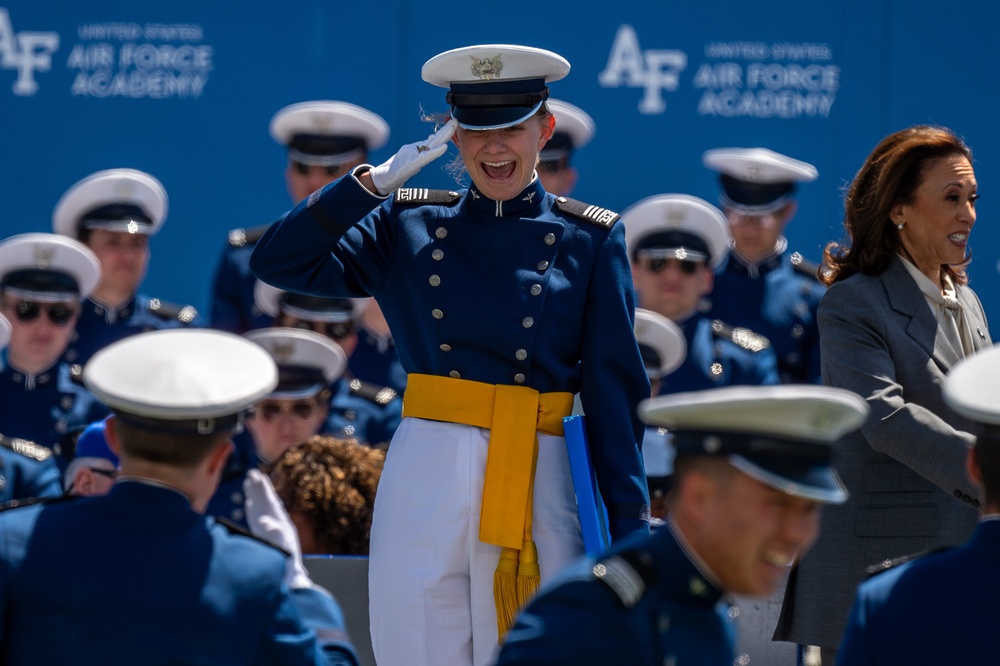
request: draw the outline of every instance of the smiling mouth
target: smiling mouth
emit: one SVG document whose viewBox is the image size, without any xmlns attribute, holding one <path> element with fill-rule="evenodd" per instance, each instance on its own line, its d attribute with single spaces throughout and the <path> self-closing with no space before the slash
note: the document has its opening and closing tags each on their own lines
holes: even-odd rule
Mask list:
<svg viewBox="0 0 1000 666">
<path fill-rule="evenodd" d="M 968 237 L 968 233 L 955 233 L 948 236 L 949 240 L 956 243 L 963 243 L 967 241 Z"/>
<path fill-rule="evenodd" d="M 771 551 L 767 551 L 764 555 L 763 559 L 768 563 L 779 568 L 790 568 L 794 563 L 796 558 L 795 555 L 784 555 Z"/>
<path fill-rule="evenodd" d="M 512 176 L 515 168 L 515 162 L 512 160 L 497 162 L 481 162 L 485 174 L 492 179 L 503 180 Z"/>
</svg>

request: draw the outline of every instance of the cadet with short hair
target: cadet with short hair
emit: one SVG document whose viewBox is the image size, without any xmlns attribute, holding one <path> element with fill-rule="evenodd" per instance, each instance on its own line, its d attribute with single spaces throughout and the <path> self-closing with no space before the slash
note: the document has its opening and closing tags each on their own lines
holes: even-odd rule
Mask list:
<svg viewBox="0 0 1000 666">
<path fill-rule="evenodd" d="M 687 348 L 685 360 L 660 387 L 660 395 L 733 385 L 766 385 L 779 383 L 774 355 L 766 337 L 745 328 L 736 328 L 729 322 L 711 318 L 701 310 L 702 299 L 713 291 L 714 270 L 724 264 L 729 250 L 730 235 L 725 219 L 719 210 L 699 198 L 681 194 L 665 194 L 647 198 L 631 206 L 622 214 L 635 287 L 641 306 L 673 321 L 684 332 Z"/>
<path fill-rule="evenodd" d="M 716 277 L 709 315 L 734 325 L 748 328 L 766 337 L 774 350 L 782 383 L 821 383 L 817 307 L 825 290 L 817 276 L 818 266 L 805 260 L 800 253 L 790 251 L 783 233 L 798 209 L 794 196 L 798 182 L 813 182 L 819 174 L 814 166 L 764 148 L 722 148 L 707 151 L 703 156 L 703 165 L 720 173 L 721 206 L 729 222 L 732 234 L 732 250 Z"/>
<path fill-rule="evenodd" d="M 101 267 L 100 281 L 84 301 L 65 357 L 68 362 L 84 365 L 97 350 L 125 337 L 147 331 L 201 325 L 197 311 L 190 305 L 180 306 L 138 293 L 146 274 L 150 258 L 149 239 L 160 230 L 167 216 L 168 198 L 163 185 L 151 175 L 134 169 L 111 169 L 93 173 L 76 183 L 62 195 L 53 212 L 53 232 L 82 242 L 96 255 Z"/>
<path fill-rule="evenodd" d="M 670 494 L 668 524 L 649 537 L 635 538 L 615 548 L 597 561 L 585 560 L 562 573 L 559 583 L 541 594 L 520 617 L 499 656 L 499 665 L 662 664 L 695 664 L 729 666 L 734 663 L 734 619 L 737 615 L 724 598 L 731 593 L 761 597 L 769 596 L 818 535 L 821 505 L 845 501 L 847 494 L 832 466 L 834 444 L 846 433 L 859 427 L 868 413 L 863 399 L 845 390 L 822 387 L 771 387 L 731 387 L 653 398 L 639 409 L 649 424 L 670 428 L 676 453 L 674 487 Z"/>
<path fill-rule="evenodd" d="M 0 661 L 9 665 L 69 663 L 96 654 L 102 664 L 128 664 L 152 660 L 162 663 L 290 664 L 357 664 L 333 599 L 313 588 L 299 560 L 256 538 L 229 529 L 202 515 L 232 447 L 228 437 L 241 426 L 243 412 L 275 386 L 278 372 L 268 353 L 250 341 L 216 331 L 168 330 L 129 337 L 97 353 L 87 366 L 86 385 L 115 411 L 106 428 L 109 446 L 120 456 L 121 474 L 109 494 L 12 509 L 0 514 Z M 294 529 L 257 488 L 254 527 L 285 524 Z M 73 567 L 62 566 L 68 549 L 73 549 Z M 299 615 L 303 608 L 311 613 L 308 627 Z"/>
</svg>

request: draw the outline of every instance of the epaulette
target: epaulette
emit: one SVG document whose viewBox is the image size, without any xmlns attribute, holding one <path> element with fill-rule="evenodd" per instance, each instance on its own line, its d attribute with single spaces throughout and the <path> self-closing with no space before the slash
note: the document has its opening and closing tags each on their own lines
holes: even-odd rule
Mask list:
<svg viewBox="0 0 1000 666">
<path fill-rule="evenodd" d="M 248 529 L 222 516 L 214 516 L 214 520 L 220 525 L 224 527 L 229 533 L 250 538 L 267 545 L 280 551 L 287 557 L 292 556 L 289 552 L 274 542 L 256 535 Z"/>
<path fill-rule="evenodd" d="M 820 265 L 807 260 L 799 252 L 795 252 L 790 255 L 789 260 L 794 271 L 819 282 L 819 271 Z"/>
<path fill-rule="evenodd" d="M 456 204 L 460 201 L 461 196 L 458 192 L 450 190 L 438 190 L 423 188 L 401 188 L 395 191 L 394 200 L 395 204 L 408 206 L 430 204 L 451 206 Z"/>
<path fill-rule="evenodd" d="M 162 301 L 159 299 L 152 298 L 149 302 L 149 309 L 151 313 L 164 320 L 176 320 L 182 324 L 186 325 L 191 323 L 197 316 L 197 311 L 192 305 L 179 305 Z"/>
<path fill-rule="evenodd" d="M 0 435 L 0 445 L 19 454 L 37 461 L 44 461 L 50 458 L 54 453 L 48 448 L 28 440 Z"/>
<path fill-rule="evenodd" d="M 556 206 L 560 211 L 583 220 L 590 222 L 609 229 L 621 218 L 617 213 L 610 210 L 569 198 L 560 196 L 556 198 Z"/>
<path fill-rule="evenodd" d="M 355 378 L 350 381 L 349 386 L 353 394 L 357 395 L 377 404 L 382 407 L 390 402 L 396 397 L 397 393 L 395 390 L 389 387 L 384 387 L 371 383 L 362 381 Z"/>
<path fill-rule="evenodd" d="M 878 563 L 866 567 L 866 578 L 870 578 L 912 561 L 934 554 L 947 551 L 953 549 L 953 546 L 946 546 L 928 550 L 913 554 L 909 554 L 890 559 L 886 559 Z"/>
<path fill-rule="evenodd" d="M 262 237 L 270 225 L 266 224 L 247 229 L 243 228 L 232 229 L 228 234 L 228 243 L 230 247 L 235 248 L 243 247 L 254 244 Z"/>
<path fill-rule="evenodd" d="M 51 504 L 75 499 L 79 496 L 73 495 L 63 495 L 52 497 L 36 497 L 10 500 L 0 504 L 0 512 L 40 504 Z"/>
<path fill-rule="evenodd" d="M 719 337 L 730 340 L 740 347 L 749 351 L 755 352 L 759 352 L 770 347 L 770 341 L 764 336 L 745 328 L 730 326 L 719 320 L 713 320 L 711 324 L 712 331 Z"/>
<path fill-rule="evenodd" d="M 592 575 L 610 589 L 621 603 L 626 610 L 635 606 L 641 599 L 646 590 L 655 581 L 655 573 L 651 556 L 643 551 L 624 551 L 595 564 L 592 569 Z"/>
</svg>

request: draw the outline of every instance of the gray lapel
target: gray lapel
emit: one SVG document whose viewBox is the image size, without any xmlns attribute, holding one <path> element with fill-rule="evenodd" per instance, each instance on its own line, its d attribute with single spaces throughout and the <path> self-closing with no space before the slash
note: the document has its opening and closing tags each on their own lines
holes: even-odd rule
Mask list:
<svg viewBox="0 0 1000 666">
<path fill-rule="evenodd" d="M 969 287 L 958 285 L 956 289 L 957 298 L 961 304 L 970 327 L 974 347 L 976 351 L 992 345 L 991 339 L 987 323 L 979 301 L 973 292 Z"/>
<path fill-rule="evenodd" d="M 946 371 L 959 362 L 962 357 L 945 335 L 939 333 L 937 322 L 922 292 L 899 259 L 894 257 L 889 267 L 880 277 L 886 289 L 890 305 L 893 310 L 910 318 L 906 330 L 907 334 L 924 348 L 932 356 L 942 369 Z"/>
</svg>

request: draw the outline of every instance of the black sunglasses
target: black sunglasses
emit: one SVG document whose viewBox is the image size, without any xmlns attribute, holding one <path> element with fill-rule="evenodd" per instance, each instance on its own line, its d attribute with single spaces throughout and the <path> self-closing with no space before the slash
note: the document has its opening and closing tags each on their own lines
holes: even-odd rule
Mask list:
<svg viewBox="0 0 1000 666">
<path fill-rule="evenodd" d="M 352 334 L 355 330 L 353 321 L 350 320 L 342 322 L 329 322 L 323 323 L 304 320 L 299 320 L 294 324 L 294 328 L 319 332 L 335 340 L 340 340 Z"/>
<path fill-rule="evenodd" d="M 116 479 L 118 475 L 118 470 L 109 470 L 100 468 L 90 467 L 88 468 L 90 471 L 100 475 L 108 477 L 112 479 Z"/>
<path fill-rule="evenodd" d="M 342 165 L 328 165 L 324 166 L 320 165 L 311 165 L 293 160 L 294 167 L 297 173 L 304 176 L 309 175 L 315 167 L 317 169 L 322 169 L 326 176 L 336 176 L 342 171 L 343 167 Z"/>
<path fill-rule="evenodd" d="M 257 405 L 254 409 L 254 414 L 263 421 L 269 423 L 276 421 L 280 416 L 286 413 L 290 413 L 295 420 L 302 421 L 306 421 L 313 417 L 316 411 L 319 407 L 315 402 L 309 401 L 297 401 L 289 405 L 279 402 L 263 402 Z"/>
<path fill-rule="evenodd" d="M 685 259 L 663 258 L 652 258 L 647 260 L 646 268 L 652 273 L 659 274 L 666 270 L 671 264 L 676 264 L 681 273 L 689 276 L 695 274 L 700 268 L 704 266 L 703 262 Z"/>
<path fill-rule="evenodd" d="M 20 322 L 26 323 L 35 320 L 40 314 L 44 310 L 52 323 L 58 326 L 66 326 L 79 310 L 79 306 L 62 303 L 41 303 L 29 301 L 19 301 L 14 308 L 15 315 Z"/>
</svg>

